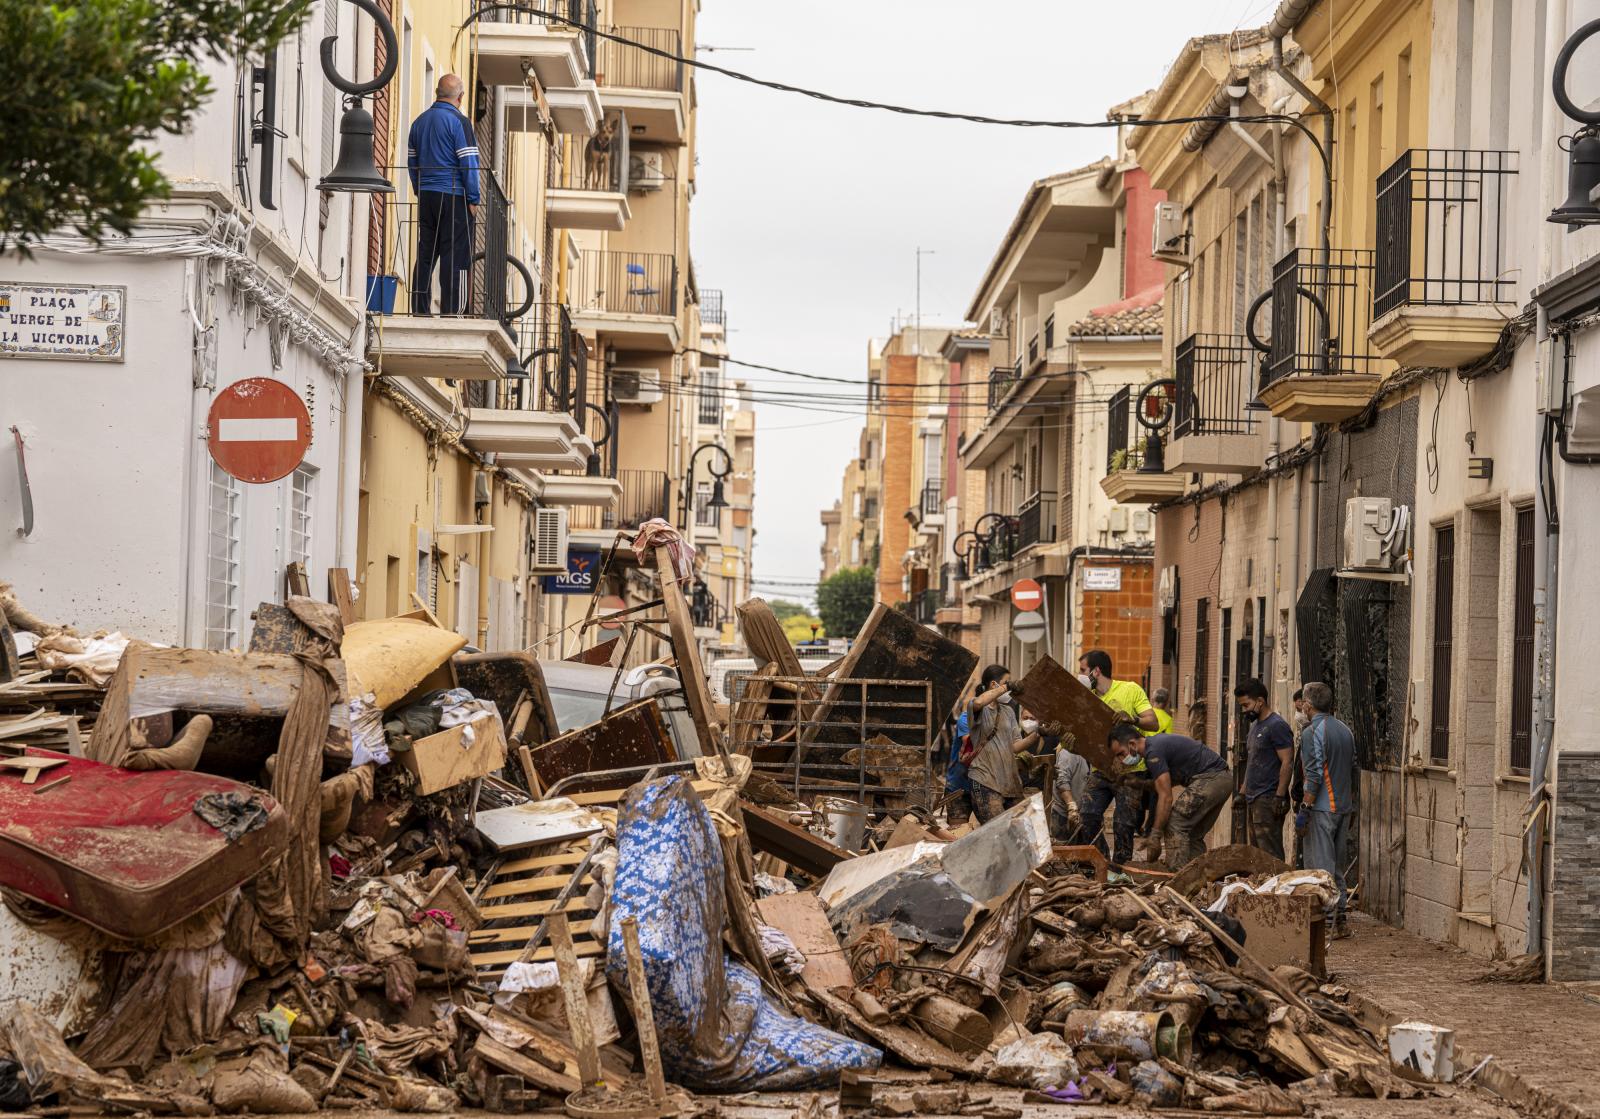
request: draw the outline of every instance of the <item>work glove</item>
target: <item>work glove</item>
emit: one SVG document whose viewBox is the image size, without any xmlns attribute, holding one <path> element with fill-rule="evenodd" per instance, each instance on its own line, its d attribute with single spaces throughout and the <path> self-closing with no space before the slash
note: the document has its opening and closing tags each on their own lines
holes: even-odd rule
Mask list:
<svg viewBox="0 0 1600 1119">
<path fill-rule="evenodd" d="M 1280 817 L 1287 815 L 1291 808 L 1291 802 L 1289 797 L 1285 796 L 1283 797 L 1275 797 L 1273 806 L 1274 814 Z"/>
<path fill-rule="evenodd" d="M 1295 827 L 1297 832 L 1305 832 L 1309 823 L 1309 815 L 1310 809 L 1303 805 L 1296 814 L 1295 819 Z"/>
</svg>

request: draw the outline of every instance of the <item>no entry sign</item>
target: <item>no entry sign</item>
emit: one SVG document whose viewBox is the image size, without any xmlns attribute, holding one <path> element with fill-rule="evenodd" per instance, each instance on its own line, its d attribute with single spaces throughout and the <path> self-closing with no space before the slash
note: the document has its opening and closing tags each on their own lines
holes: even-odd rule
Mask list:
<svg viewBox="0 0 1600 1119">
<path fill-rule="evenodd" d="M 269 378 L 246 378 L 230 385 L 215 397 L 208 414 L 208 449 L 215 463 L 230 475 L 243 482 L 261 484 L 277 481 L 294 471 L 303 460 L 311 440 L 310 416 L 304 402 L 291 387 Z"/>
<path fill-rule="evenodd" d="M 1045 619 L 1041 613 L 1031 611 L 1018 614 L 1013 620 L 1012 627 L 1014 635 L 1022 642 L 1026 644 L 1032 644 L 1044 636 L 1046 629 Z"/>
<path fill-rule="evenodd" d="M 1035 611 L 1042 605 L 1042 589 L 1039 583 L 1032 579 L 1024 578 L 1016 581 L 1011 588 L 1011 600 L 1014 607 L 1021 611 Z"/>
</svg>

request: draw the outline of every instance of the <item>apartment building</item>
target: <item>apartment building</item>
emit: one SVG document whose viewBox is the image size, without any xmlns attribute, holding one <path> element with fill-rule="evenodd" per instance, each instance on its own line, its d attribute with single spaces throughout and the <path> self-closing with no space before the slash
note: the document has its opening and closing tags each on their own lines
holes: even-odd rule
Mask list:
<svg viewBox="0 0 1600 1119">
<path fill-rule="evenodd" d="M 866 420 L 857 442 L 857 455 L 846 462 L 839 503 L 839 567 L 878 567 L 880 546 L 881 458 L 884 412 L 882 406 L 883 363 L 880 344 L 869 342 Z M 822 578 L 833 572 L 825 569 Z"/>
<path fill-rule="evenodd" d="M 934 619 L 942 634 L 976 653 L 982 653 L 982 607 L 963 592 L 964 569 L 960 551 L 984 510 L 984 471 L 966 468 L 961 452 L 967 440 L 975 436 L 986 418 L 990 339 L 980 328 L 952 331 L 940 353 L 949 364 L 948 397 L 944 429 L 945 512 L 942 593 Z"/>
<path fill-rule="evenodd" d="M 977 611 L 977 647 L 984 660 L 1004 663 L 1020 674 L 1045 654 L 1071 664 L 1086 647 L 1107 648 L 1121 672 L 1138 677 L 1146 664 L 1153 521 L 1146 508 L 1112 499 L 1098 485 L 1107 461 L 1108 415 L 1103 401 L 1119 390 L 1136 390 L 1156 376 L 1160 354 L 1160 270 L 1150 261 L 1141 237 L 1159 195 L 1127 151 L 1119 128 L 1119 155 L 1032 183 L 976 290 L 966 316 L 985 328 L 987 346 L 963 356 L 959 455 L 968 498 L 951 548 L 965 609 Z M 1034 579 L 1043 589 L 1044 636 L 1026 643 L 1014 634 L 1010 588 L 1020 579 Z"/>
<path fill-rule="evenodd" d="M 265 57 L 207 62 L 212 87 L 238 94 L 212 97 L 185 132 L 151 142 L 172 193 L 149 204 L 132 230 L 95 247 L 70 229 L 51 235 L 28 260 L 9 256 L 0 291 L 0 370 L 14 443 L 0 497 L 9 529 L 0 538 L 0 563 L 23 601 L 41 616 L 89 632 L 109 628 L 149 641 L 219 649 L 245 646 L 258 602 L 282 601 L 291 564 L 318 597 L 327 596 L 330 569 L 357 568 L 359 420 L 363 410 L 363 268 L 349 266 L 350 246 L 365 244 L 369 218 L 365 196 L 317 191 L 317 182 L 334 167 L 342 98 L 316 67 L 317 43 L 330 35 L 339 73 L 362 80 L 374 73 L 370 29 L 350 5 L 321 0 L 298 32 Z M 265 378 L 294 390 L 306 407 L 311 445 L 299 467 L 274 482 L 247 485 L 222 470 L 207 452 L 208 416 L 219 395 L 246 378 Z"/>
<path fill-rule="evenodd" d="M 944 458 L 948 365 L 940 353 L 951 332 L 948 328 L 911 326 L 898 329 L 882 346 L 881 398 L 878 404 L 882 434 L 879 460 L 880 521 L 877 563 L 879 600 L 892 605 L 902 605 L 924 624 L 932 624 L 941 596 L 944 517 Z"/>
<path fill-rule="evenodd" d="M 721 292 L 698 289 L 687 252 L 694 169 L 694 98 L 685 52 L 692 49 L 696 3 L 647 0 L 564 0 L 546 12 L 452 0 L 392 0 L 400 72 L 375 105 L 380 162 L 403 150 L 406 131 L 444 72 L 463 76 L 483 171 L 469 304 L 461 314 L 439 314 L 441 290 L 412 291 L 419 222 L 409 184 L 374 202 L 368 266 L 375 371 L 366 411 L 359 580 L 368 617 L 425 606 L 482 649 L 532 647 L 556 658 L 595 642 L 587 596 L 598 594 L 605 614 L 649 598 L 651 579 L 617 540 L 650 518 L 665 518 L 701 545 L 702 570 L 690 597 L 708 649 L 728 640 L 708 577 L 734 594 L 748 581 L 754 416 L 725 406 L 721 361 L 726 352 Z M 647 637 L 629 651 L 634 662 L 663 656 L 658 640 Z M 739 493 L 722 541 L 723 478 Z M 735 440 L 745 443 L 747 469 L 734 471 Z M 696 454 L 704 445 L 727 451 L 724 462 Z"/>
<path fill-rule="evenodd" d="M 823 540 L 820 547 L 821 570 L 820 579 L 825 581 L 840 569 L 843 552 L 841 545 L 841 526 L 843 515 L 841 500 L 836 498 L 832 507 L 821 511 L 820 518 L 823 529 Z"/>
</svg>

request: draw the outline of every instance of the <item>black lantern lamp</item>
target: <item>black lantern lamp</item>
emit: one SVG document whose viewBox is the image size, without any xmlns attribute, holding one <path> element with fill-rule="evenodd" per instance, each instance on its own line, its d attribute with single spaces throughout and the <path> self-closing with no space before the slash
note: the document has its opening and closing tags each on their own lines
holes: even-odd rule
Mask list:
<svg viewBox="0 0 1600 1119">
<path fill-rule="evenodd" d="M 588 454 L 586 462 L 586 477 L 602 477 L 601 456 L 598 449 L 610 443 L 613 432 L 611 418 L 607 410 L 591 402 L 585 401 L 585 409 L 594 411 L 599 415 L 604 426 L 604 435 L 593 443 L 593 450 Z"/>
<path fill-rule="evenodd" d="M 724 480 L 733 470 L 733 460 L 725 447 L 714 443 L 707 443 L 698 448 L 690 457 L 685 479 L 682 506 L 682 529 L 689 530 L 690 512 L 694 502 L 696 465 L 701 456 L 708 451 L 715 450 L 721 457 L 722 470 L 718 470 L 714 464 L 711 468 L 713 483 L 708 508 L 720 510 L 729 507 L 724 495 Z"/>
<path fill-rule="evenodd" d="M 385 44 L 385 64 L 382 71 L 366 82 L 350 82 L 337 72 L 334 54 L 338 35 L 327 36 L 321 41 L 320 53 L 323 72 L 329 83 L 346 95 L 344 115 L 341 120 L 338 157 L 335 166 L 317 185 L 320 191 L 355 193 L 394 193 L 394 186 L 379 171 L 375 163 L 373 118 L 364 106 L 364 97 L 386 86 L 394 76 L 399 60 L 399 45 L 391 22 L 374 0 L 349 0 L 372 17 Z"/>
<path fill-rule="evenodd" d="M 1163 434 L 1171 421 L 1173 410 L 1172 398 L 1176 390 L 1176 381 L 1170 378 L 1163 378 L 1151 382 L 1142 389 L 1134 404 L 1134 416 L 1139 425 L 1148 432 L 1138 474 L 1165 474 Z M 1151 407 L 1152 400 L 1161 402 L 1159 411 Z"/>
<path fill-rule="evenodd" d="M 1592 196 L 1600 185 L 1600 111 L 1581 109 L 1567 93 L 1568 69 L 1579 46 L 1600 31 L 1600 19 L 1595 19 L 1579 28 L 1563 45 L 1555 60 L 1552 77 L 1552 90 L 1554 99 L 1565 115 L 1584 126 L 1567 139 L 1569 191 L 1566 200 L 1550 214 L 1547 221 L 1574 226 L 1600 223 L 1600 210 Z"/>
</svg>

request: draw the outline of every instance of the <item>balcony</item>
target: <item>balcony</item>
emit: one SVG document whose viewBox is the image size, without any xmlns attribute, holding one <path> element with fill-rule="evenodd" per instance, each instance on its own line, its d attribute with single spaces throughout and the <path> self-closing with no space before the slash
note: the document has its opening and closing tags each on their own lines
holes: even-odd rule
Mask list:
<svg viewBox="0 0 1600 1119">
<path fill-rule="evenodd" d="M 599 55 L 597 77 L 604 107 L 626 111 L 634 128 L 636 140 L 678 145 L 686 138 L 685 66 L 678 58 L 682 53 L 682 40 L 678 29 L 629 26 L 618 26 L 610 29 L 628 42 L 603 41 Z"/>
<path fill-rule="evenodd" d="M 563 160 L 550 160 L 546 197 L 547 211 L 551 224 L 558 228 L 621 232 L 631 215 L 628 199 L 629 144 L 627 116 L 618 112 L 610 118 L 601 134 L 586 141 L 569 140 L 563 147 Z"/>
<path fill-rule="evenodd" d="M 1374 256 L 1371 250 L 1329 249 L 1294 249 L 1274 266 L 1271 306 L 1272 337 L 1258 399 L 1280 419 L 1303 422 L 1337 422 L 1363 411 L 1380 385 L 1383 358 L 1369 343 Z"/>
<path fill-rule="evenodd" d="M 675 258 L 672 254 L 636 253 L 617 250 L 583 250 L 571 278 L 574 321 L 580 330 L 598 332 L 614 342 L 620 350 L 674 352 L 678 349 L 677 300 L 678 272 Z"/>
<path fill-rule="evenodd" d="M 997 411 L 1012 391 L 1022 380 L 1022 363 L 1020 357 L 1015 364 L 1008 366 L 998 366 L 990 370 L 988 381 L 988 408 L 991 415 Z"/>
<path fill-rule="evenodd" d="M 479 13 L 475 26 L 477 78 L 488 85 L 526 87 L 526 75 L 532 73 L 546 90 L 575 88 L 595 72 L 596 36 L 578 25 L 593 27 L 597 20 L 594 0 L 547 0 L 541 7 L 552 9 L 565 19 L 555 19 L 531 5 L 525 9 L 512 9 L 483 0 L 475 6 Z"/>
<path fill-rule="evenodd" d="M 1052 491 L 1039 491 L 1024 500 L 1018 510 L 1017 519 L 1016 550 L 1020 552 L 1033 546 L 1055 542 L 1057 533 L 1057 494 Z"/>
<path fill-rule="evenodd" d="M 725 328 L 724 292 L 720 289 L 699 289 L 699 303 L 703 328 Z"/>
<path fill-rule="evenodd" d="M 1112 501 L 1131 503 L 1159 502 L 1183 494 L 1185 486 L 1184 475 L 1166 472 L 1161 465 L 1146 471 L 1146 454 L 1152 440 L 1159 442 L 1162 437 L 1139 423 L 1136 410 L 1142 386 L 1123 386 L 1114 392 L 1108 404 L 1106 474 L 1100 481 L 1101 488 Z M 1146 408 L 1155 410 L 1152 420 L 1166 407 L 1165 397 L 1153 392 L 1146 399 Z"/>
<path fill-rule="evenodd" d="M 380 318 L 370 345 L 382 375 L 489 382 L 504 377 L 515 352 L 515 322 L 528 307 L 511 304 L 508 268 L 521 272 L 515 299 L 529 300 L 526 269 L 509 254 L 509 206 L 491 170 L 480 170 L 478 213 L 469 216 L 464 202 L 433 221 L 422 214 L 415 193 L 408 203 L 384 196 L 378 206 L 384 269 L 367 280 L 367 310 Z M 463 226 L 472 258 L 455 260 L 446 249 Z M 391 179 L 409 174 L 405 167 L 384 169 Z"/>
<path fill-rule="evenodd" d="M 617 472 L 616 479 L 600 479 L 618 486 L 618 495 L 611 507 L 605 508 L 593 505 L 573 509 L 568 522 L 576 544 L 581 546 L 608 547 L 618 531 L 632 532 L 646 521 L 657 518 L 670 519 L 670 481 L 666 472 L 657 470 L 624 469 Z M 555 478 L 546 478 L 547 487 Z M 619 550 L 618 556 L 622 556 L 626 550 Z"/>
<path fill-rule="evenodd" d="M 1516 315 L 1514 284 L 1507 275 L 1504 238 L 1506 193 L 1516 169 L 1516 152 L 1428 149 L 1406 151 L 1377 180 L 1376 216 L 1378 245 L 1374 269 L 1372 343 L 1381 355 L 1408 367 L 1458 367 L 1477 360 L 1495 349 L 1505 322 Z"/>
<path fill-rule="evenodd" d="M 501 464 L 514 469 L 546 471 L 583 470 L 594 447 L 583 428 L 588 377 L 588 355 L 586 341 L 574 331 L 565 307 L 543 303 L 518 325 L 520 364 L 528 373 L 494 382 L 470 382 L 464 392 L 467 420 L 463 440 L 473 451 L 496 454 Z"/>
<path fill-rule="evenodd" d="M 936 587 L 917 592 L 913 597 L 911 605 L 911 614 L 917 622 L 924 625 L 934 625 L 941 606 L 942 592 Z"/>
<path fill-rule="evenodd" d="M 1165 466 L 1170 474 L 1200 472 L 1247 475 L 1263 466 L 1263 449 L 1257 434 L 1257 413 L 1249 407 L 1256 387 L 1255 352 L 1244 335 L 1194 334 L 1177 344 L 1174 353 L 1175 396 L 1171 436 L 1166 447 Z"/>
<path fill-rule="evenodd" d="M 944 509 L 942 482 L 937 479 L 926 480 L 921 492 L 920 505 L 920 516 L 922 524 L 942 525 Z"/>
</svg>

